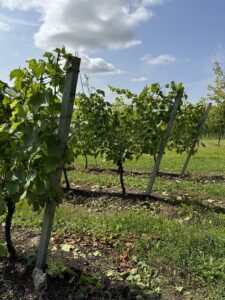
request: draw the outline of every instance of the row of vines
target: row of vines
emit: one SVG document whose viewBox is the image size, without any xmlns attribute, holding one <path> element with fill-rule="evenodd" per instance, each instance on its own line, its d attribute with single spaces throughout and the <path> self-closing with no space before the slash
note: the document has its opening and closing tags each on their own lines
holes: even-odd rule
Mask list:
<svg viewBox="0 0 225 300">
<path fill-rule="evenodd" d="M 179 92 L 181 96 L 174 124 L 167 143 L 167 148 L 181 153 L 190 151 L 199 132 L 199 126 L 205 107 L 203 103 L 194 104 L 188 103 L 182 84 L 171 83 L 163 87 L 156 83 L 146 87 L 137 95 L 125 89 L 110 88 L 115 97 L 107 99 L 103 90 L 96 90 L 91 93 L 78 93 L 74 100 L 74 106 L 68 143 L 65 155 L 60 156 L 58 135 L 59 117 L 62 104 L 62 96 L 64 91 L 66 71 L 70 68 L 71 55 L 66 53 L 64 49 L 56 49 L 54 53 L 46 52 L 40 60 L 31 59 L 27 63 L 27 67 L 13 70 L 10 75 L 11 85 L 0 81 L 0 214 L 6 214 L 5 229 L 5 238 L 10 258 L 14 260 L 16 253 L 11 238 L 10 232 L 12 219 L 16 203 L 22 200 L 28 201 L 35 211 L 48 207 L 49 203 L 59 204 L 63 197 L 61 190 L 55 190 L 55 172 L 65 164 L 71 164 L 78 155 L 100 157 L 107 161 L 112 161 L 118 168 L 123 195 L 125 191 L 123 180 L 123 165 L 126 160 L 137 159 L 144 154 L 149 154 L 157 159 L 159 148 L 165 134 L 175 100 Z M 46 239 L 46 248 L 49 243 Z"/>
<path fill-rule="evenodd" d="M 87 169 L 88 156 L 99 157 L 105 161 L 112 162 L 117 166 L 121 185 L 122 193 L 125 194 L 125 187 L 123 181 L 123 165 L 126 160 L 138 159 L 144 154 L 148 154 L 156 160 L 159 151 L 160 145 L 164 137 L 174 104 L 176 98 L 179 91 L 183 91 L 183 85 L 172 82 L 163 88 L 157 83 L 145 87 L 138 95 L 130 92 L 129 90 L 110 87 L 111 92 L 116 96 L 110 102 L 106 100 L 104 91 L 98 90 L 89 94 L 79 93 L 75 100 L 75 106 L 72 123 L 71 134 L 68 148 L 71 158 L 73 159 L 80 155 L 85 157 Z M 199 138 L 199 129 L 202 123 L 202 119 L 206 106 L 202 103 L 195 104 L 188 103 L 186 94 L 183 92 L 180 101 L 173 127 L 167 142 L 167 149 L 176 151 L 179 154 L 191 151 L 193 155 L 197 150 Z"/>
</svg>

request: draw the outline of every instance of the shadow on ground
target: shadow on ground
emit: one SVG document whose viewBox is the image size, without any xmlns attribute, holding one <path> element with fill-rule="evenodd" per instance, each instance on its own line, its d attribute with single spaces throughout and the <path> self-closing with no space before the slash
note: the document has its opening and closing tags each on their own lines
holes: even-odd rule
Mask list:
<svg viewBox="0 0 225 300">
<path fill-rule="evenodd" d="M 68 190 L 65 188 L 63 189 L 66 194 L 67 194 L 68 198 L 72 198 L 78 196 L 84 197 L 84 202 L 86 197 L 87 201 L 91 198 L 92 199 L 98 199 L 99 197 L 112 198 L 116 198 L 123 199 L 125 204 L 125 202 L 129 203 L 133 203 L 138 202 L 138 201 L 147 203 L 156 202 L 167 204 L 173 206 L 180 206 L 184 204 L 189 205 L 189 206 L 193 205 L 205 211 L 213 212 L 218 213 L 225 213 L 225 207 L 223 207 L 215 205 L 208 205 L 204 203 L 203 204 L 200 200 L 196 200 L 189 197 L 183 197 L 181 201 L 176 198 L 166 198 L 154 195 L 148 196 L 144 194 L 128 193 L 124 195 L 120 194 L 122 193 L 115 192 L 97 191 L 93 191 L 81 189 L 72 189 Z"/>
<path fill-rule="evenodd" d="M 150 291 L 147 294 L 138 287 L 134 285 L 130 285 L 127 281 L 121 281 L 111 280 L 103 275 L 94 277 L 80 270 L 70 268 L 54 278 L 50 277 L 48 279 L 48 288 L 42 299 L 38 298 L 33 287 L 32 276 L 32 267 L 27 265 L 26 259 L 19 258 L 14 262 L 9 262 L 7 258 L 0 257 L 0 300 L 39 300 L 43 299 L 56 300 L 86 300 L 84 299 L 92 300 L 132 300 L 143 299 L 156 300 L 160 299 L 160 295 Z"/>
</svg>

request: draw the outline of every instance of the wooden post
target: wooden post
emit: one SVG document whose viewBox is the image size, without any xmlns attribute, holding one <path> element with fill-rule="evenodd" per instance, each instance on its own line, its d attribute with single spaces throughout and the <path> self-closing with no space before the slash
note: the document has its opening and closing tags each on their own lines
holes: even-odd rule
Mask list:
<svg viewBox="0 0 225 300">
<path fill-rule="evenodd" d="M 171 112 L 170 117 L 165 134 L 164 135 L 161 142 L 156 160 L 152 173 L 150 175 L 149 183 L 146 191 L 146 195 L 150 195 L 152 191 L 153 186 L 157 175 L 159 171 L 160 164 L 164 153 L 168 138 L 172 128 L 176 115 L 178 109 L 183 95 L 183 89 L 182 89 L 178 91 L 173 107 L 172 111 Z"/>
<path fill-rule="evenodd" d="M 207 108 L 203 114 L 198 128 L 197 133 L 190 150 L 188 153 L 187 157 L 184 164 L 180 174 L 180 176 L 183 176 L 185 173 L 191 157 L 193 155 L 195 147 L 198 141 L 199 137 L 201 134 L 204 127 L 205 122 L 207 118 L 207 117 L 212 105 L 212 103 L 209 103 L 207 107 Z"/>
<path fill-rule="evenodd" d="M 59 145 L 58 152 L 59 150 L 59 156 L 63 158 L 65 154 L 65 151 L 69 133 L 71 120 L 73 109 L 77 83 L 78 79 L 81 58 L 73 57 L 66 63 L 67 67 L 66 77 L 61 110 L 59 121 L 58 133 Z M 36 269 L 44 270 L 47 254 L 51 233 L 54 218 L 56 207 L 56 203 L 55 198 L 60 188 L 63 167 L 64 165 L 64 159 L 62 159 L 62 166 L 56 170 L 56 171 L 53 175 L 52 181 L 55 188 L 55 194 L 46 204 L 42 226 L 41 235 L 38 250 L 36 264 Z M 34 286 L 38 289 L 38 284 Z M 34 282 L 35 284 L 35 277 Z"/>
</svg>

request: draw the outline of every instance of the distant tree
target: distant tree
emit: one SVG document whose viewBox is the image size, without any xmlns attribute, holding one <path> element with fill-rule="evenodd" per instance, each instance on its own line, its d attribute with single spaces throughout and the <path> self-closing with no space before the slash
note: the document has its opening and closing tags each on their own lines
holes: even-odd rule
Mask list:
<svg viewBox="0 0 225 300">
<path fill-rule="evenodd" d="M 225 132 L 225 75 L 223 70 L 219 62 L 215 62 L 215 66 L 214 66 L 213 70 L 216 76 L 213 85 L 208 85 L 208 86 L 209 91 L 208 98 L 215 103 L 214 106 L 209 115 L 207 124 L 208 126 L 208 130 L 214 134 L 218 137 L 218 146 L 220 145 L 220 141 L 223 136 L 224 136 Z"/>
</svg>

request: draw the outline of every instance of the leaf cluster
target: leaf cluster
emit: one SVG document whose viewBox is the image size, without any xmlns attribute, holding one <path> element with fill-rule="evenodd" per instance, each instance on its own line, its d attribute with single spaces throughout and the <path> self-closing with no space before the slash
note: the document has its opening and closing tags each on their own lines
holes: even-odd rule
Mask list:
<svg viewBox="0 0 225 300">
<path fill-rule="evenodd" d="M 0 81 L 0 157 L 0 213 L 4 211 L 4 199 L 9 197 L 15 202 L 25 198 L 33 205 L 34 209 L 38 209 L 51 199 L 54 192 L 54 188 L 51 184 L 51 177 L 53 173 L 62 163 L 61 159 L 58 154 L 57 128 L 61 103 L 61 99 L 65 78 L 65 72 L 63 64 L 68 56 L 64 49 L 56 49 L 54 53 L 46 52 L 41 60 L 31 59 L 27 61 L 27 66 L 23 68 L 13 70 L 10 74 L 10 79 L 12 83 L 11 87 Z"/>
<path fill-rule="evenodd" d="M 157 83 L 145 87 L 140 94 L 133 93 L 126 89 L 122 89 L 110 87 L 115 97 L 106 102 L 104 91 L 97 90 L 89 95 L 83 93 L 79 94 L 75 101 L 76 105 L 73 117 L 73 129 L 71 137 L 70 149 L 75 156 L 82 155 L 100 155 L 105 159 L 118 164 L 119 161 L 123 163 L 127 159 L 138 158 L 145 153 L 156 155 L 161 141 L 167 127 L 167 125 L 178 91 L 183 88 L 181 84 L 176 84 L 172 82 L 163 88 Z M 184 94 L 181 105 L 186 101 L 186 95 Z M 179 142 L 186 142 L 180 139 Z"/>
</svg>

